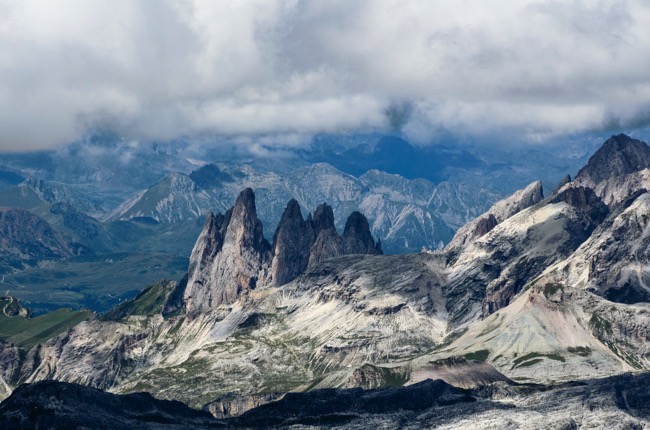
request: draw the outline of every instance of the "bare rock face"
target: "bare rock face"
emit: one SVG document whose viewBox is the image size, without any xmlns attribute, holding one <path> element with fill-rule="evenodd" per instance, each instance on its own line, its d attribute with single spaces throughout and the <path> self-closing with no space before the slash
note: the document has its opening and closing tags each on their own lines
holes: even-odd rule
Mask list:
<svg viewBox="0 0 650 430">
<path fill-rule="evenodd" d="M 549 203 L 565 202 L 584 213 L 589 219 L 594 228 L 604 220 L 609 213 L 609 209 L 593 190 L 589 188 L 579 186 L 565 189 L 550 199 Z"/>
<path fill-rule="evenodd" d="M 281 219 L 274 236 L 273 253 L 274 255 L 271 268 L 271 275 L 274 285 L 278 286 L 283 285 L 289 282 L 305 271 L 309 264 L 310 250 L 314 242 L 314 232 L 312 223 L 309 219 L 305 221 L 302 216 L 298 202 L 294 199 L 291 199 L 282 215 Z"/>
<path fill-rule="evenodd" d="M 315 239 L 310 251 L 309 264 L 310 267 L 326 259 L 338 256 L 343 254 L 343 246 L 342 241 L 336 230 L 334 223 L 334 216 L 332 208 L 328 205 L 324 203 L 317 207 L 310 221 L 313 227 Z"/>
<path fill-rule="evenodd" d="M 546 271 L 553 282 L 563 282 L 582 289 L 586 289 L 613 302 L 628 303 L 650 302 L 650 292 L 647 287 L 650 283 L 650 272 L 645 268 L 650 257 L 650 194 L 641 190 L 617 207 L 611 214 L 569 258 L 557 264 Z"/>
<path fill-rule="evenodd" d="M 232 304 L 243 294 L 256 288 L 259 281 L 267 277 L 272 255 L 270 244 L 264 239 L 261 221 L 257 217 L 254 192 L 249 187 L 241 192 L 233 208 L 224 215 L 210 215 L 202 232 L 192 252 L 188 274 L 188 282 L 184 297 L 187 314 L 195 314 L 213 309 L 223 304 Z"/>
<path fill-rule="evenodd" d="M 0 342 L 0 398 L 6 398 L 10 393 L 9 387 L 17 382 L 19 378 L 21 361 L 19 348 L 12 344 L 3 342 Z"/>
<path fill-rule="evenodd" d="M 645 143 L 639 140 L 634 139 L 624 134 L 619 134 L 608 139 L 602 146 L 589 160 L 586 166 L 581 169 L 576 176 L 576 179 L 581 180 L 587 179 L 596 184 L 613 177 L 625 175 L 645 169 L 650 167 L 650 147 Z"/>
<path fill-rule="evenodd" d="M 360 387 L 367 390 L 370 389 L 383 388 L 391 386 L 401 386 L 409 380 L 409 373 L 407 369 L 396 367 L 392 368 L 376 366 L 367 363 L 359 368 L 355 369 L 344 385 L 345 388 L 349 388 Z"/>
<path fill-rule="evenodd" d="M 452 251 L 450 258 L 450 288 L 461 293 L 475 290 L 477 285 L 484 285 L 483 312 L 485 317 L 509 305 L 525 286 L 536 278 L 549 266 L 571 255 L 592 233 L 608 215 L 609 209 L 591 189 L 583 187 L 573 187 L 564 189 L 544 202 L 519 212 L 494 226 L 485 234 Z M 474 230 L 488 221 L 472 223 Z"/>
<path fill-rule="evenodd" d="M 368 221 L 366 217 L 358 211 L 352 212 L 347 221 L 342 238 L 344 254 L 381 254 L 380 244 L 378 248 L 371 234 Z"/>
<path fill-rule="evenodd" d="M 494 228 L 499 223 L 493 214 L 487 214 L 489 215 L 479 218 L 476 224 L 476 227 L 473 233 L 473 238 L 478 238 L 486 234 Z"/>
<path fill-rule="evenodd" d="M 234 207 L 222 215 L 210 214 L 192 252 L 187 278 L 187 285 L 184 289 L 183 300 L 178 302 L 185 303 L 186 314 L 194 315 L 234 303 L 243 295 L 258 287 L 283 285 L 293 280 L 311 266 L 325 259 L 351 253 L 360 254 L 381 254 L 380 245 L 374 243 L 366 217 L 355 211 L 348 220 L 343 237 L 339 236 L 335 228 L 332 208 L 326 204 L 322 204 L 304 221 L 298 202 L 292 199 L 287 205 L 274 236 L 273 247 L 264 239 L 262 225 L 257 216 L 254 192 L 246 188 L 240 195 Z"/>
<path fill-rule="evenodd" d="M 618 205 L 639 191 L 650 188 L 650 148 L 646 143 L 621 134 L 610 138 L 602 146 L 589 160 L 588 164 L 579 171 L 574 181 L 563 188 L 584 186 L 592 189 L 612 211 Z"/>
<path fill-rule="evenodd" d="M 238 395 L 235 393 L 228 393 L 204 406 L 203 409 L 208 412 L 214 417 L 218 419 L 229 418 L 239 416 L 245 412 L 265 404 L 278 400 L 284 396 L 284 393 L 264 393 L 248 395 Z"/>
<path fill-rule="evenodd" d="M 309 263 L 309 268 L 328 258 L 350 254 L 382 254 L 380 242 L 375 243 L 370 230 L 367 218 L 361 212 L 353 211 L 347 220 L 343 235 L 339 236 L 335 228 L 332 208 L 326 204 L 322 204 L 317 207 L 311 222 L 315 238 L 310 250 Z"/>
<path fill-rule="evenodd" d="M 449 251 L 459 251 L 490 231 L 498 224 L 527 208 L 532 206 L 542 201 L 543 197 L 543 190 L 541 181 L 537 181 L 530 184 L 525 188 L 514 193 L 511 196 L 496 203 L 483 215 L 459 228 L 452 240 L 445 249 Z"/>
<path fill-rule="evenodd" d="M 273 260 L 271 270 L 271 277 L 274 285 L 279 286 L 288 283 L 304 272 L 310 267 L 326 259 L 347 254 L 381 254 L 381 243 L 375 242 L 370 231 L 369 224 L 365 216 L 355 211 L 349 216 L 343 235 L 339 236 L 334 225 L 334 215 L 331 207 L 324 203 L 318 206 L 313 216 L 310 214 L 307 219 L 303 220 L 298 202 L 292 199 L 285 210 L 274 236 L 273 253 Z"/>
<path fill-rule="evenodd" d="M 9 271 L 16 269 L 20 270 L 37 265 L 39 261 L 48 260 L 54 260 L 90 252 L 83 245 L 69 240 L 42 218 L 28 211 L 20 209 L 0 207 L 0 268 Z"/>
</svg>

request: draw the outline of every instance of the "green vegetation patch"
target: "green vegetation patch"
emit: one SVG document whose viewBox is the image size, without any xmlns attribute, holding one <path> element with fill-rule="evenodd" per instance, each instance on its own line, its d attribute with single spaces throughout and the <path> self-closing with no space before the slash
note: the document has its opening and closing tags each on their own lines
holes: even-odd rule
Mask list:
<svg viewBox="0 0 650 430">
<path fill-rule="evenodd" d="M 0 341 L 10 342 L 24 349 L 28 349 L 37 344 L 45 342 L 84 321 L 90 317 L 91 312 L 86 310 L 78 311 L 74 311 L 68 308 L 63 308 L 47 314 L 32 318 L 21 316 L 7 316 L 4 311 L 5 306 L 9 304 L 9 300 L 4 299 L 0 304 L 0 306 L 3 310 L 0 314 Z"/>
<path fill-rule="evenodd" d="M 466 328 L 455 332 L 454 332 L 445 337 L 443 341 L 433 349 L 433 351 L 437 351 L 443 349 L 451 344 L 456 340 L 466 333 L 469 330 Z"/>
<path fill-rule="evenodd" d="M 585 357 L 591 355 L 592 351 L 591 350 L 588 346 L 578 346 L 576 347 L 569 347 L 568 350 L 570 353 Z"/>
<path fill-rule="evenodd" d="M 490 352 L 489 350 L 480 350 L 472 352 L 471 352 L 462 356 L 468 360 L 476 361 L 481 362 L 485 362 L 489 356 Z"/>
<path fill-rule="evenodd" d="M 166 299 L 173 288 L 175 284 L 169 281 L 163 281 L 149 286 L 137 295 L 134 299 L 125 301 L 117 306 L 113 309 L 102 316 L 102 320 L 111 320 L 118 321 L 128 316 L 136 315 L 151 316 L 161 313 Z"/>
<path fill-rule="evenodd" d="M 553 353 L 549 354 L 545 354 L 545 358 L 546 357 L 553 360 L 561 362 L 565 362 L 565 361 L 564 357 L 559 354 Z"/>
<path fill-rule="evenodd" d="M 544 360 L 541 358 L 536 358 L 529 361 L 524 362 L 517 366 L 515 366 L 519 368 L 528 367 L 534 365 Z"/>
<path fill-rule="evenodd" d="M 380 373 L 382 377 L 382 381 L 381 388 L 386 387 L 397 387 L 402 386 L 408 381 L 409 377 L 409 373 L 402 369 L 390 368 L 375 366 L 376 370 Z"/>
<path fill-rule="evenodd" d="M 643 364 L 639 360 L 639 359 L 625 351 L 620 349 L 615 343 L 602 338 L 599 338 L 603 344 L 607 346 L 613 353 L 636 369 L 643 369 Z"/>
<path fill-rule="evenodd" d="M 594 313 L 590 319 L 589 324 L 598 332 L 605 332 L 611 334 L 612 332 L 612 328 L 611 323 L 598 315 L 598 314 Z"/>
<path fill-rule="evenodd" d="M 564 291 L 564 287 L 562 284 L 558 283 L 546 283 L 543 288 L 543 292 L 544 296 L 548 299 L 555 295 L 558 291 Z"/>
<path fill-rule="evenodd" d="M 565 359 L 560 354 L 554 353 L 544 353 L 532 352 L 517 358 L 513 362 L 512 369 L 517 368 L 530 366 L 540 362 L 545 358 L 561 362 L 565 362 Z"/>
</svg>

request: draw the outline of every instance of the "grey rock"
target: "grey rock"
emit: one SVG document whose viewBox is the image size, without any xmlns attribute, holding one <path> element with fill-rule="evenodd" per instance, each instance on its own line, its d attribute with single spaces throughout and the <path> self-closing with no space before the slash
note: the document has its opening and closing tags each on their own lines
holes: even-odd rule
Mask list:
<svg viewBox="0 0 650 430">
<path fill-rule="evenodd" d="M 367 219 L 357 211 L 350 214 L 343 237 L 339 236 L 334 223 L 333 209 L 324 202 L 304 221 L 298 202 L 293 199 L 289 201 L 276 230 L 272 246 L 264 239 L 262 223 L 257 216 L 254 191 L 245 188 L 238 198 L 234 207 L 222 215 L 210 214 L 192 252 L 183 299 L 188 314 L 193 315 L 215 309 L 222 305 L 231 305 L 254 289 L 283 285 L 293 280 L 308 268 L 326 259 L 346 254 L 380 254 L 382 249 L 373 240 Z"/>
<path fill-rule="evenodd" d="M 650 274 L 644 267 L 650 259 L 650 236 L 648 232 L 650 203 L 650 195 L 641 189 L 629 198 L 613 208 L 611 213 L 593 232 L 571 257 L 547 271 L 553 280 L 560 280 L 590 291 L 615 302 L 629 303 L 650 302 L 650 293 L 646 285 L 650 285 Z"/>
<path fill-rule="evenodd" d="M 580 186 L 568 188 L 549 198 L 549 203 L 565 202 L 583 212 L 592 222 L 594 227 L 603 222 L 609 213 L 609 209 L 593 190 L 589 188 Z"/>
<path fill-rule="evenodd" d="M 261 221 L 257 217 L 254 192 L 248 188 L 241 192 L 233 208 L 224 215 L 208 216 L 205 227 L 192 252 L 188 274 L 188 282 L 184 297 L 187 314 L 193 314 L 209 311 L 223 304 L 228 305 L 238 300 L 240 296 L 256 288 L 260 281 L 266 281 L 272 253 L 270 244 L 264 239 Z"/>
<path fill-rule="evenodd" d="M 4 342 L 0 342 L 0 394 L 4 397 L 11 393 L 8 387 L 16 384 L 19 379 L 22 362 L 19 348 L 12 344 Z"/>
<path fill-rule="evenodd" d="M 343 254 L 381 254 L 381 247 L 378 248 L 372 236 L 367 218 L 358 211 L 353 211 L 347 220 L 342 238 L 343 246 Z"/>
<path fill-rule="evenodd" d="M 365 216 L 357 211 L 352 212 L 347 220 L 343 235 L 339 237 L 334 224 L 334 215 L 331 207 L 326 204 L 322 204 L 317 207 L 311 222 L 315 236 L 315 240 L 310 250 L 309 265 L 311 267 L 326 259 L 342 255 L 353 254 L 381 254 L 381 244 L 375 242 L 370 231 L 369 225 Z"/>
<path fill-rule="evenodd" d="M 0 207 L 0 241 L 3 245 L 0 249 L 0 272 L 5 273 L 37 266 L 40 262 L 70 257 L 91 252 L 87 248 L 65 236 L 61 232 L 54 228 L 45 220 L 39 216 L 22 209 Z"/>
<path fill-rule="evenodd" d="M 576 176 L 576 179 L 581 180 L 587 179 L 597 184 L 612 177 L 626 175 L 650 167 L 650 148 L 646 143 L 623 134 L 613 136 L 604 143 L 589 160 L 586 166 L 581 169 Z"/>
<path fill-rule="evenodd" d="M 525 188 L 514 193 L 510 196 L 497 202 L 486 212 L 458 229 L 452 240 L 445 249 L 454 253 L 469 245 L 494 228 L 497 224 L 502 222 L 525 209 L 530 207 L 542 201 L 543 197 L 543 190 L 541 181 L 537 181 L 530 184 Z"/>
<path fill-rule="evenodd" d="M 477 221 L 475 230 L 472 234 L 472 238 L 478 238 L 486 234 L 494 228 L 498 223 L 496 218 L 492 213 L 482 217 Z"/>
<path fill-rule="evenodd" d="M 271 277 L 275 286 L 283 285 L 291 281 L 306 270 L 309 264 L 310 250 L 314 242 L 314 229 L 311 220 L 305 221 L 302 216 L 299 204 L 295 199 L 291 199 L 282 215 L 273 239 L 273 258 L 271 270 Z"/>
</svg>

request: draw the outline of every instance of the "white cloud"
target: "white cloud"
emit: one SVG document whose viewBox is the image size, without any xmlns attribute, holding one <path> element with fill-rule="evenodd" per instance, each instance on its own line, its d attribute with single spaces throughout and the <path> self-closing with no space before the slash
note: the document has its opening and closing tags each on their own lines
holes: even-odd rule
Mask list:
<svg viewBox="0 0 650 430">
<path fill-rule="evenodd" d="M 621 126 L 645 124 L 650 116 L 650 76 L 647 72 L 650 48 L 650 5 L 641 0 L 615 1 L 582 0 L 578 1 L 398 1 L 394 0 L 316 1 L 276 0 L 244 1 L 17 0 L 0 4 L 0 150 L 52 147 L 74 139 L 94 127 L 111 127 L 128 138 L 171 138 L 201 134 L 243 135 L 253 133 L 288 135 L 387 128 L 396 123 L 394 106 L 409 106 L 405 131 L 423 142 L 442 127 L 464 135 L 499 134 L 525 137 L 576 132 L 614 124 Z"/>
</svg>

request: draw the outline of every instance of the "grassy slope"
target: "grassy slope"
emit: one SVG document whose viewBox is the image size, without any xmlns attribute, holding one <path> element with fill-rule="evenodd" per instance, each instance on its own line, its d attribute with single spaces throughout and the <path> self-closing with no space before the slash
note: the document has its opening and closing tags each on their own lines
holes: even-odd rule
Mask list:
<svg viewBox="0 0 650 430">
<path fill-rule="evenodd" d="M 151 285 L 146 288 L 133 299 L 123 302 L 103 316 L 102 319 L 107 320 L 120 320 L 126 316 L 137 315 L 149 316 L 161 313 L 166 299 L 173 288 L 175 284 L 165 281 Z"/>
<path fill-rule="evenodd" d="M 11 306 L 13 303 L 11 298 L 3 297 L 0 301 L 0 340 L 13 343 L 22 348 L 28 349 L 37 344 L 44 342 L 87 319 L 91 315 L 91 311 L 74 311 L 70 309 L 59 309 L 53 312 L 40 316 L 32 318 L 28 318 L 21 316 L 7 316 L 4 311 L 5 306 Z"/>
</svg>

